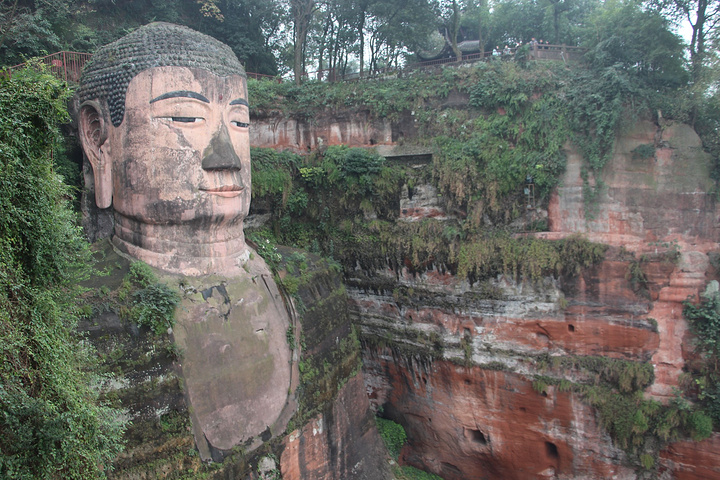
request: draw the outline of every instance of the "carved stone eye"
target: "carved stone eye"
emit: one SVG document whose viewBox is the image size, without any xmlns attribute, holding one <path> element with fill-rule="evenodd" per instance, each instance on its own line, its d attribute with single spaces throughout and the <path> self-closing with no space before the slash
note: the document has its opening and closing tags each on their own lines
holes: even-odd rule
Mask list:
<svg viewBox="0 0 720 480">
<path fill-rule="evenodd" d="M 171 122 L 188 123 L 194 123 L 199 122 L 203 120 L 201 117 L 170 117 Z"/>
</svg>

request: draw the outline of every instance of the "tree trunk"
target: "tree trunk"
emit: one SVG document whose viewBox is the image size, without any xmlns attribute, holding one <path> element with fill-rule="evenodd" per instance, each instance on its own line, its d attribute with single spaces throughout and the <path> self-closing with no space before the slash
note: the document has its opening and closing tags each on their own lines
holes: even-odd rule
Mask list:
<svg viewBox="0 0 720 480">
<path fill-rule="evenodd" d="M 1 28 L 2 30 L 0 37 L 0 47 L 3 45 L 7 37 L 8 33 L 12 28 L 12 23 L 14 22 L 17 11 L 19 0 L 15 0 L 9 12 L 4 14 L 5 21 Z"/>
<path fill-rule="evenodd" d="M 690 48 L 691 58 L 692 80 L 697 83 L 701 80 L 702 70 L 705 51 L 705 41 L 706 33 L 704 28 L 706 19 L 707 12 L 708 0 L 698 0 L 697 5 L 696 20 L 694 24 L 690 21 L 693 31 Z"/>
<path fill-rule="evenodd" d="M 452 5 L 452 12 L 451 42 L 451 46 L 452 50 L 456 57 L 457 61 L 462 61 L 462 53 L 457 45 L 457 38 L 459 30 L 460 20 L 459 16 L 460 16 L 459 8 L 457 0 L 453 0 Z"/>
<path fill-rule="evenodd" d="M 318 55 L 318 80 L 322 80 L 324 63 L 324 54 L 326 49 L 328 49 L 328 35 L 330 27 L 331 20 L 331 16 L 328 15 L 323 31 L 320 42 L 319 50 Z"/>
<path fill-rule="evenodd" d="M 304 70 L 304 56 L 306 39 L 311 17 L 315 7 L 315 0 L 292 0 L 291 5 L 294 27 L 294 47 L 293 70 L 295 78 L 295 83 L 299 85 L 302 81 Z"/>
<path fill-rule="evenodd" d="M 480 0 L 479 3 L 478 26 L 479 50 L 481 54 L 482 58 L 484 58 L 484 54 L 485 52 L 484 48 L 483 31 L 483 15 L 484 9 L 486 5 L 487 0 Z"/>
<path fill-rule="evenodd" d="M 364 33 L 365 15 L 364 11 L 359 15 L 361 15 L 358 26 L 358 32 L 360 41 L 359 64 L 360 62 L 359 71 L 359 75 L 361 79 L 363 77 L 364 67 L 364 52 L 365 44 Z"/>
</svg>

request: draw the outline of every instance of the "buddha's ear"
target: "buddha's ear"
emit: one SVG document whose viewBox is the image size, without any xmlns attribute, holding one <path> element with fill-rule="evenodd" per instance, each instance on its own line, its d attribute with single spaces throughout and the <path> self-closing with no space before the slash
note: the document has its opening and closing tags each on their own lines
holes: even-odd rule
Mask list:
<svg viewBox="0 0 720 480">
<path fill-rule="evenodd" d="M 102 113 L 102 109 L 96 101 L 86 101 L 80 106 L 79 121 L 79 136 L 84 151 L 92 167 L 94 179 L 96 203 L 99 208 L 109 208 L 112 202 L 112 165 L 110 147 L 107 143 L 108 125 Z"/>
</svg>

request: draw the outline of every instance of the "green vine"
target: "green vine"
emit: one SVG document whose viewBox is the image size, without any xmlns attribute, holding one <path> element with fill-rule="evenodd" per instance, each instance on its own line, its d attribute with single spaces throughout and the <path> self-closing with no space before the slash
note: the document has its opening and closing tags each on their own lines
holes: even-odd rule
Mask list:
<svg viewBox="0 0 720 480">
<path fill-rule="evenodd" d="M 516 62 L 489 62 L 462 69 L 445 69 L 438 73 L 415 72 L 410 76 L 378 82 L 372 80 L 330 83 L 310 82 L 300 86 L 283 83 L 249 81 L 254 114 L 260 116 L 279 111 L 287 115 L 310 118 L 322 111 L 350 110 L 367 112 L 372 117 L 397 121 L 410 115 L 418 130 L 415 142 L 434 146 L 435 175 L 439 186 L 451 201 L 472 211 L 470 218 L 481 218 L 484 212 L 497 214 L 508 209 L 517 188 L 529 177 L 533 178 L 540 198 L 545 199 L 564 171 L 566 145 L 571 141 L 586 160 L 583 174 L 587 212 L 591 214 L 603 185 L 601 174 L 612 153 L 622 117 L 639 115 L 651 103 L 655 105 L 664 93 L 647 90 L 641 80 L 616 66 L 567 66 L 550 62 L 533 62 L 527 65 Z M 466 109 L 438 107 L 451 92 L 468 96 Z"/>
<path fill-rule="evenodd" d="M 608 432 L 616 445 L 624 449 L 637 464 L 646 470 L 654 470 L 659 450 L 669 442 L 687 436 L 700 440 L 708 437 L 712 430 L 711 420 L 705 413 L 695 408 L 684 398 L 678 397 L 665 406 L 658 401 L 645 399 L 642 391 L 653 382 L 654 376 L 652 364 L 619 360 L 603 357 L 542 357 L 537 360 L 537 365 L 541 370 L 547 370 L 553 376 L 537 375 L 533 382 L 533 389 L 540 394 L 546 394 L 551 384 L 560 391 L 577 393 L 590 405 L 597 409 L 599 422 Z M 583 381 L 570 381 L 556 375 L 571 373 Z"/>
<path fill-rule="evenodd" d="M 73 195 L 56 173 L 52 153 L 62 140 L 58 125 L 68 120 L 66 106 L 71 94 L 65 85 L 39 65 L 0 75 L 0 229 L 0 412 L 0 478 L 73 479 L 104 478 L 107 467 L 122 449 L 126 423 L 121 412 L 102 403 L 96 386 L 101 380 L 93 373 L 96 354 L 75 330 L 82 311 L 79 305 L 83 289 L 80 285 L 93 271 L 94 261 L 68 201 Z"/>
</svg>

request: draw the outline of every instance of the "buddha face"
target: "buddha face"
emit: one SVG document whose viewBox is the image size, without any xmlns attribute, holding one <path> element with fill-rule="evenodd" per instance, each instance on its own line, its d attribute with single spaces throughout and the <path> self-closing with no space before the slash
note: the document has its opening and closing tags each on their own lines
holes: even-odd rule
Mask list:
<svg viewBox="0 0 720 480">
<path fill-rule="evenodd" d="M 117 128 L 106 124 L 107 138 L 100 148 L 100 157 L 111 163 L 112 204 L 117 214 L 139 224 L 170 225 L 188 225 L 202 232 L 241 223 L 248 212 L 250 197 L 249 113 L 245 80 L 239 75 L 220 77 L 204 70 L 181 67 L 155 67 L 141 72 L 130 81 L 126 96 L 124 121 Z"/>
</svg>

